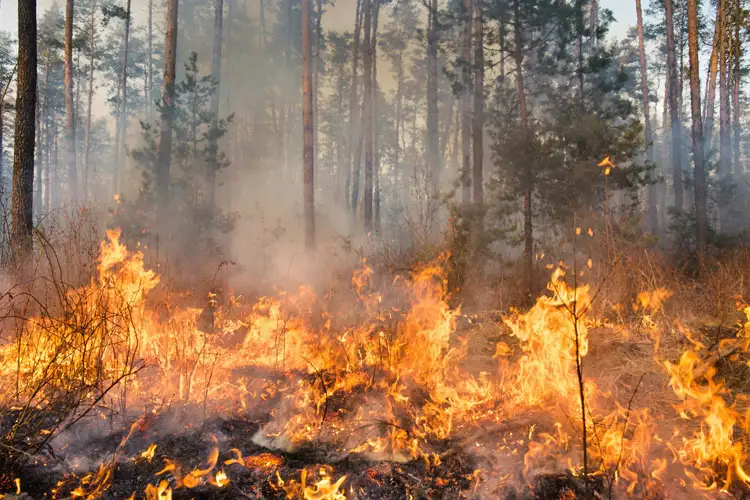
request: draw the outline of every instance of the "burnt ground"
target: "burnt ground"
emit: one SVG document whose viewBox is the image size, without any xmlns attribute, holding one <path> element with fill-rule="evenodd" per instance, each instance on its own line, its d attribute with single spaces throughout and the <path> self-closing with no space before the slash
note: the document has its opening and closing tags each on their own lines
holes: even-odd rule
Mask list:
<svg viewBox="0 0 750 500">
<path fill-rule="evenodd" d="M 252 438 L 268 418 L 215 418 L 198 426 L 166 433 L 158 429 L 174 427 L 171 414 L 153 416 L 144 430 L 136 432 L 120 450 L 111 483 L 100 498 L 111 499 L 144 498 L 144 491 L 149 484 L 157 485 L 161 480 L 168 480 L 175 500 L 202 499 L 284 499 L 287 493 L 277 484 L 279 475 L 288 484 L 290 480 L 300 481 L 301 470 L 306 469 L 312 474 L 309 484 L 318 478 L 313 473 L 325 464 L 332 466 L 332 480 L 348 475 L 342 487 L 348 498 L 380 500 L 401 499 L 449 499 L 487 497 L 476 490 L 479 484 L 478 465 L 476 459 L 464 449 L 462 443 L 447 441 L 429 443 L 441 457 L 438 466 L 421 459 L 404 462 L 370 460 L 362 455 L 350 454 L 342 458 L 335 458 L 335 452 L 323 443 L 312 443 L 300 447 L 293 452 L 270 450 L 254 443 Z M 54 465 L 66 462 L 66 451 L 72 456 L 84 452 L 93 464 L 110 460 L 127 432 L 118 431 L 69 448 L 47 459 L 49 466 L 29 465 L 20 474 L 22 489 L 36 500 L 47 498 L 67 499 L 72 497 L 71 492 L 80 485 L 84 473 L 65 473 L 65 467 Z M 178 488 L 172 472 L 155 475 L 164 468 L 166 459 L 178 464 L 183 474 L 204 465 L 212 444 L 212 435 L 218 439 L 220 454 L 214 473 L 223 469 L 231 481 L 221 488 L 205 482 L 194 488 Z M 581 481 L 566 474 L 540 475 L 533 490 L 518 492 L 512 489 L 502 490 L 502 498 L 521 500 L 535 498 L 546 500 L 575 498 L 584 492 Z M 152 443 L 158 445 L 153 459 L 148 461 L 138 456 Z M 225 461 L 236 457 L 231 448 L 241 450 L 245 463 L 225 465 Z M 591 490 L 604 491 L 602 478 L 592 478 Z M 16 490 L 11 478 L 5 477 L 5 483 L 0 490 L 6 492 Z M 481 428 L 468 437 L 473 439 L 482 433 Z"/>
</svg>

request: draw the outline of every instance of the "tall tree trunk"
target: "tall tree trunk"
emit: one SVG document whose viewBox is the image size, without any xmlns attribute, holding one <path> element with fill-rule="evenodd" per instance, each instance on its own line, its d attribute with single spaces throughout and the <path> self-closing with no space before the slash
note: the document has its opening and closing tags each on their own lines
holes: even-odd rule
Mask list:
<svg viewBox="0 0 750 500">
<path fill-rule="evenodd" d="M 433 194 L 437 194 L 439 190 L 441 169 L 440 165 L 438 137 L 438 81 L 437 58 L 438 54 L 437 23 L 437 15 L 438 11 L 437 0 L 430 0 L 428 16 L 427 51 L 427 140 L 427 158 L 428 166 L 427 170 L 431 178 Z"/>
<path fill-rule="evenodd" d="M 11 241 L 14 259 L 20 264 L 31 255 L 32 248 L 33 202 L 35 132 L 35 114 L 37 94 L 37 47 L 36 0 L 18 0 L 18 59 L 13 178 L 12 184 Z"/>
<path fill-rule="evenodd" d="M 223 26 L 223 0 L 215 0 L 215 19 L 212 64 L 212 77 L 216 85 L 215 91 L 211 98 L 211 111 L 213 115 L 214 127 L 218 127 L 220 96 L 220 89 L 222 58 Z M 218 163 L 218 157 L 213 159 L 211 164 L 207 165 L 206 180 L 206 187 L 209 206 L 213 207 L 215 202 L 216 182 L 216 167 Z M 218 155 L 218 145 L 214 145 L 214 146 Z"/>
<path fill-rule="evenodd" d="M 524 289 L 527 300 L 531 300 L 533 284 L 533 238 L 532 205 L 533 179 L 532 167 L 527 154 L 523 154 L 524 165 L 523 183 L 524 199 L 523 209 L 524 227 L 524 242 L 523 265 Z M 515 0 L 514 11 L 515 20 L 514 24 L 515 40 L 514 56 L 516 69 L 516 81 L 519 106 L 521 130 L 524 152 L 528 151 L 529 143 L 528 115 L 525 90 L 523 68 L 523 45 L 520 11 L 520 0 Z"/>
<path fill-rule="evenodd" d="M 636 7 L 638 39 L 640 71 L 641 75 L 641 87 L 643 103 L 644 121 L 644 140 L 646 147 L 646 155 L 647 161 L 651 166 L 653 163 L 653 141 L 650 116 L 650 105 L 647 72 L 647 63 L 645 49 L 641 0 L 635 0 Z M 658 218 L 656 194 L 656 187 L 652 181 L 647 188 L 648 210 L 648 226 L 650 231 L 654 233 L 658 232 Z"/>
<path fill-rule="evenodd" d="M 720 19 L 721 28 L 720 33 L 720 43 L 719 90 L 720 133 L 719 136 L 720 143 L 719 156 L 719 172 L 720 178 L 724 178 L 731 173 L 731 150 L 729 130 L 729 94 L 727 73 L 729 68 L 727 40 L 728 33 L 727 12 L 727 0 L 719 0 L 718 11 L 717 13 Z"/>
<path fill-rule="evenodd" d="M 166 206 L 169 201 L 170 169 L 172 145 L 172 129 L 174 98 L 174 89 L 176 73 L 177 28 L 178 12 L 178 0 L 167 0 L 167 25 L 165 41 L 165 63 L 163 101 L 164 109 L 161 118 L 161 123 L 157 177 L 157 194 L 160 205 Z"/>
<path fill-rule="evenodd" d="M 474 163 L 473 176 L 473 187 L 474 203 L 483 204 L 483 151 L 484 95 L 484 48 L 482 4 L 481 0 L 474 0 L 475 4 L 475 28 L 474 83 L 474 105 L 473 128 L 473 159 Z"/>
<path fill-rule="evenodd" d="M 311 31 L 310 26 L 311 0 L 302 0 L 302 80 L 303 102 L 303 139 L 304 189 L 303 196 L 304 200 L 305 244 L 307 251 L 313 251 L 315 247 L 314 187 L 313 114 L 313 105 L 311 63 Z"/>
<path fill-rule="evenodd" d="M 740 32 L 740 26 L 742 22 L 743 10 L 741 4 L 741 0 L 735 0 L 736 4 L 735 12 L 733 46 L 734 62 L 732 99 L 733 127 L 733 156 L 735 173 L 738 174 L 742 172 L 740 160 L 740 139 L 741 135 L 740 124 L 740 116 L 741 112 L 740 101 L 741 67 L 742 46 Z"/>
<path fill-rule="evenodd" d="M 116 153 L 116 164 L 115 187 L 117 193 L 121 188 L 120 184 L 124 162 L 126 148 L 127 126 L 127 88 L 128 66 L 129 41 L 131 14 L 131 0 L 127 0 L 126 7 L 126 14 L 124 36 L 124 44 L 121 71 L 121 81 L 122 93 L 120 102 L 119 117 L 119 132 L 118 149 Z"/>
<path fill-rule="evenodd" d="M 148 0 L 147 38 L 148 50 L 148 64 L 146 78 L 147 91 L 146 95 L 147 101 L 147 115 L 150 122 L 153 114 L 153 106 L 154 102 L 153 95 L 153 0 Z"/>
<path fill-rule="evenodd" d="M 313 130 L 314 138 L 313 143 L 314 157 L 316 169 L 319 167 L 318 154 L 319 147 L 318 130 L 318 114 L 319 78 L 321 57 L 323 36 L 322 31 L 322 17 L 323 13 L 322 6 L 322 0 L 316 0 L 315 33 L 315 41 L 313 58 L 312 62 L 313 66 Z"/>
<path fill-rule="evenodd" d="M 674 28 L 672 10 L 672 0 L 665 0 L 667 45 L 667 63 L 670 83 L 669 90 L 669 95 L 671 131 L 671 151 L 673 172 L 674 204 L 674 209 L 678 214 L 682 212 L 683 206 L 682 165 L 681 155 L 682 151 L 678 80 L 675 51 Z"/>
<path fill-rule="evenodd" d="M 50 59 L 49 48 L 45 52 L 45 60 L 44 79 L 42 95 L 38 100 L 39 102 L 38 108 L 40 116 L 37 122 L 39 126 L 36 130 L 36 144 L 38 159 L 38 166 L 35 170 L 35 179 L 34 202 L 35 212 L 40 213 L 48 209 L 49 203 L 44 203 L 49 197 L 49 168 L 50 118 L 49 93 L 49 73 Z M 43 172 L 45 177 L 46 187 L 43 184 Z"/>
<path fill-rule="evenodd" d="M 373 52 L 371 44 L 372 38 L 372 0 L 364 0 L 364 84 L 363 127 L 365 150 L 365 181 L 363 214 L 364 218 L 364 228 L 366 233 L 372 232 L 373 226 L 373 148 L 372 113 L 372 78 Z"/>
<path fill-rule="evenodd" d="M 349 192 L 351 189 L 351 208 L 356 217 L 358 201 L 359 172 L 358 165 L 358 160 L 356 173 L 353 162 L 353 156 L 356 148 L 359 142 L 359 133 L 357 128 L 359 123 L 360 114 L 358 108 L 358 70 L 360 51 L 360 42 L 364 4 L 365 0 L 357 0 L 357 6 L 355 24 L 355 33 L 353 45 L 353 57 L 352 72 L 351 93 L 349 107 L 349 130 L 345 190 L 347 194 L 347 206 L 349 206 Z"/>
<path fill-rule="evenodd" d="M 94 74 L 95 42 L 96 28 L 95 24 L 97 4 L 97 0 L 94 0 L 91 8 L 89 42 L 89 66 L 88 83 L 87 112 L 86 125 L 84 139 L 83 185 L 84 193 L 84 202 L 88 203 L 89 199 L 90 158 L 92 115 L 92 110 L 94 90 Z"/>
<path fill-rule="evenodd" d="M 377 75 L 377 35 L 379 22 L 380 0 L 375 0 L 374 8 L 371 46 L 372 58 L 372 111 L 371 130 L 373 145 L 373 171 L 374 183 L 373 190 L 374 194 L 373 205 L 373 223 L 375 232 L 379 233 L 381 228 L 380 213 L 380 156 L 378 136 L 379 131 L 378 124 L 378 99 L 379 91 Z"/>
<path fill-rule="evenodd" d="M 688 38 L 689 50 L 692 128 L 693 156 L 695 168 L 694 175 L 694 190 L 696 217 L 696 225 L 697 249 L 700 254 L 705 250 L 707 238 L 706 180 L 704 163 L 703 136 L 700 96 L 699 69 L 700 65 L 699 56 L 697 0 L 688 0 Z"/>
<path fill-rule="evenodd" d="M 403 51 L 399 50 L 396 60 L 396 83 L 395 106 L 395 118 L 394 116 L 395 128 L 394 157 L 394 167 L 396 175 L 396 179 L 399 179 L 402 173 L 401 168 L 401 148 L 403 121 L 403 92 L 404 78 Z M 401 183 L 399 182 L 395 191 L 398 199 L 397 203 L 400 203 L 401 193 L 407 182 Z"/>
<path fill-rule="evenodd" d="M 583 45 L 584 23 L 583 0 L 575 0 L 576 20 L 577 55 L 577 66 L 576 73 L 578 81 L 580 106 L 583 110 L 584 102 L 584 49 Z"/>
<path fill-rule="evenodd" d="M 720 16 L 717 15 L 711 54 L 710 56 L 707 83 L 705 109 L 705 116 L 704 125 L 705 129 L 704 138 L 704 151 L 712 149 L 715 108 L 716 82 L 719 61 L 720 39 L 721 27 Z"/>
<path fill-rule="evenodd" d="M 463 46 L 463 71 L 462 114 L 462 166 L 461 170 L 462 202 L 467 205 L 471 200 L 471 131 L 470 106 L 470 98 L 473 86 L 471 80 L 471 73 L 470 69 L 471 59 L 471 42 L 472 32 L 471 27 L 472 13 L 472 0 L 465 0 L 464 9 L 465 18 L 464 23 Z"/>
<path fill-rule="evenodd" d="M 66 161 L 68 168 L 69 196 L 74 203 L 78 200 L 78 186 L 76 152 L 76 122 L 74 106 L 73 85 L 73 30 L 74 0 L 67 0 L 66 5 L 65 34 L 65 97 L 66 119 Z"/>
</svg>

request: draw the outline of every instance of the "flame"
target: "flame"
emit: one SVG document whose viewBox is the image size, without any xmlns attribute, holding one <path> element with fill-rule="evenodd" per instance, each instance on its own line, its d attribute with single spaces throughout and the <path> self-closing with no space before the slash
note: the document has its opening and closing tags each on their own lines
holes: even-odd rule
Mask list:
<svg viewBox="0 0 750 500">
<path fill-rule="evenodd" d="M 141 458 L 149 462 L 153 459 L 157 446 L 156 444 L 152 444 L 138 456 Z"/>
</svg>

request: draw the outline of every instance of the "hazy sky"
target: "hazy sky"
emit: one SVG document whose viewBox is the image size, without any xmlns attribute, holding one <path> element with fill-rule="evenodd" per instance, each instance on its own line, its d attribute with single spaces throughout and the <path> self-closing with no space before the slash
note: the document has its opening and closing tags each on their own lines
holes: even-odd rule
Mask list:
<svg viewBox="0 0 750 500">
<path fill-rule="evenodd" d="M 635 25 L 635 4 L 633 0 L 601 0 L 600 5 L 613 11 L 616 21 L 611 33 L 618 38 L 622 38 L 630 26 Z M 353 24 L 355 0 L 338 0 L 334 9 L 328 16 L 324 16 L 323 25 L 328 24 L 330 28 L 341 29 Z M 0 29 L 13 32 L 17 32 L 17 0 L 0 0 Z M 133 5 L 135 22 L 138 23 L 144 9 L 138 6 L 146 2 L 136 0 Z M 38 0 L 38 11 L 39 15 L 50 6 L 55 3 L 55 0 Z"/>
</svg>

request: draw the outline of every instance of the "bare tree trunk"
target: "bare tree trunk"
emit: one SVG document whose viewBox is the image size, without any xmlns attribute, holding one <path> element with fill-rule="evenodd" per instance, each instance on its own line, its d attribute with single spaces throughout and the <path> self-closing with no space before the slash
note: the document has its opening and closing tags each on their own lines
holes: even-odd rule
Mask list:
<svg viewBox="0 0 750 500">
<path fill-rule="evenodd" d="M 165 63 L 163 101 L 164 108 L 161 119 L 161 130 L 159 146 L 159 163 L 157 173 L 157 194 L 160 205 L 166 206 L 169 201 L 170 169 L 172 144 L 172 130 L 174 95 L 174 89 L 176 73 L 177 28 L 178 10 L 178 0 L 168 0 L 167 7 L 167 27 L 165 41 Z"/>
<path fill-rule="evenodd" d="M 523 265 L 524 289 L 527 299 L 531 300 L 533 284 L 533 232 L 532 209 L 533 175 L 532 168 L 526 153 L 523 158 L 524 164 L 524 177 L 523 181 L 524 199 L 523 209 L 524 227 L 524 242 Z M 521 129 L 524 151 L 528 148 L 529 133 L 528 126 L 528 117 L 523 70 L 523 48 L 522 31 L 520 15 L 520 0 L 515 0 L 515 21 L 514 25 L 515 37 L 515 51 L 514 55 L 516 70 L 516 80 L 519 106 Z"/>
<path fill-rule="evenodd" d="M 465 18 L 464 23 L 463 46 L 463 69 L 462 116 L 462 167 L 461 172 L 462 198 L 462 202 L 467 205 L 471 200 L 471 135 L 470 102 L 471 90 L 473 87 L 471 80 L 470 68 L 471 56 L 471 41 L 472 33 L 471 29 L 472 11 L 472 0 L 465 0 L 464 9 Z"/>
<path fill-rule="evenodd" d="M 148 65 L 146 77 L 147 93 L 146 92 L 147 104 L 147 114 L 149 121 L 152 119 L 153 113 L 153 106 L 154 102 L 153 95 L 153 0 L 149 0 L 148 3 L 147 38 L 148 50 Z"/>
<path fill-rule="evenodd" d="M 37 120 L 38 126 L 36 130 L 36 146 L 39 166 L 35 170 L 35 179 L 34 202 L 35 212 L 40 213 L 49 207 L 49 203 L 44 203 L 45 199 L 48 199 L 49 191 L 49 137 L 49 117 L 50 113 L 49 108 L 49 68 L 50 58 L 49 49 L 45 51 L 45 59 L 44 80 L 42 96 L 38 100 L 39 104 L 38 107 L 39 119 Z M 47 181 L 46 188 L 43 183 L 43 172 Z"/>
<path fill-rule="evenodd" d="M 371 45 L 372 39 L 372 0 L 364 0 L 364 87 L 363 124 L 365 151 L 365 176 L 364 205 L 363 213 L 364 217 L 364 228 L 366 233 L 372 232 L 373 226 L 373 142 L 372 119 L 372 80 L 373 50 Z"/>
<path fill-rule="evenodd" d="M 682 213 L 683 204 L 682 168 L 681 155 L 682 151 L 678 80 L 675 51 L 674 28 L 672 10 L 672 0 L 665 0 L 667 43 L 667 62 L 670 84 L 669 89 L 669 93 L 671 132 L 671 140 L 672 146 L 671 151 L 673 171 L 674 204 L 674 208 L 677 213 Z"/>
<path fill-rule="evenodd" d="M 359 122 L 360 114 L 358 110 L 358 73 L 360 40 L 362 27 L 362 21 L 364 5 L 364 0 L 357 0 L 357 9 L 355 23 L 355 33 L 353 45 L 353 62 L 351 92 L 349 110 L 349 128 L 348 149 L 345 189 L 347 196 L 347 206 L 349 206 L 349 195 L 351 195 L 352 202 L 350 207 L 356 216 L 358 197 L 359 173 L 358 167 L 354 173 L 353 156 L 355 149 L 355 145 L 359 140 L 359 134 L 357 129 Z M 351 176 L 356 174 L 353 180 Z"/>
<path fill-rule="evenodd" d="M 644 39 L 641 0 L 635 0 L 636 7 L 638 39 L 640 71 L 641 75 L 641 87 L 643 103 L 644 121 L 644 140 L 646 147 L 646 156 L 648 164 L 653 164 L 653 141 L 650 116 L 650 105 L 647 72 L 647 64 Z M 648 210 L 648 227 L 651 232 L 656 233 L 659 228 L 655 185 L 652 181 L 647 188 Z"/>
<path fill-rule="evenodd" d="M 394 116 L 395 128 L 394 159 L 394 167 L 396 175 L 396 179 L 399 179 L 401 175 L 401 146 L 403 122 L 403 91 L 404 79 L 403 56 L 403 52 L 399 51 L 396 61 L 396 81 L 395 108 L 395 118 Z M 396 194 L 400 204 L 400 196 L 404 185 L 399 182 L 396 188 Z"/>
<path fill-rule="evenodd" d="M 213 115 L 214 127 L 218 127 L 220 95 L 220 87 L 222 60 L 223 22 L 223 0 L 215 0 L 215 18 L 212 65 L 212 77 L 216 85 L 216 87 L 211 99 L 211 111 Z M 206 180 L 206 188 L 208 196 L 208 203 L 211 208 L 215 203 L 216 181 L 216 168 L 219 158 L 215 158 L 213 164 L 207 165 Z M 218 146 L 215 146 L 217 154 L 218 154 Z"/>
<path fill-rule="evenodd" d="M 741 0 L 735 0 L 736 4 L 734 24 L 734 62 L 732 100 L 733 122 L 733 156 L 735 173 L 738 174 L 742 172 L 742 167 L 740 161 L 740 139 L 741 135 L 740 124 L 740 116 L 741 112 L 740 101 L 741 67 L 742 43 L 741 45 L 740 27 L 742 20 L 743 10 L 741 4 Z"/>
<path fill-rule="evenodd" d="M 33 201 L 35 132 L 35 114 L 37 94 L 37 45 L 36 0 L 18 0 L 18 61 L 13 180 L 12 184 L 11 237 L 13 256 L 17 263 L 21 263 L 29 257 L 32 251 Z"/>
<path fill-rule="evenodd" d="M 728 27 L 727 18 L 726 14 L 727 10 L 726 0 L 720 0 L 717 13 L 720 19 L 721 28 L 720 31 L 720 48 L 719 87 L 720 129 L 719 172 L 720 178 L 724 178 L 731 173 L 731 150 L 729 130 L 729 95 L 727 74 L 729 66 L 727 41 Z"/>
<path fill-rule="evenodd" d="M 316 169 L 319 167 L 318 156 L 318 127 L 318 110 L 319 82 L 320 65 L 322 48 L 322 17 L 323 13 L 322 6 L 322 0 L 316 0 L 316 9 L 315 42 L 313 58 L 312 62 L 313 66 L 313 128 L 314 138 L 313 142 L 314 146 L 314 157 Z"/>
<path fill-rule="evenodd" d="M 484 48 L 482 4 L 481 0 L 474 0 L 475 4 L 475 22 L 474 91 L 473 141 L 473 159 L 474 163 L 473 176 L 473 187 L 474 203 L 479 205 L 483 204 L 483 153 L 484 95 Z"/>
<path fill-rule="evenodd" d="M 65 96 L 66 118 L 66 162 L 68 166 L 69 178 L 69 194 L 72 201 L 74 202 L 78 200 L 78 187 L 76 153 L 76 121 L 74 108 L 73 87 L 73 30 L 74 0 L 67 0 L 66 5 L 65 36 Z"/>
<path fill-rule="evenodd" d="M 377 75 L 377 34 L 379 22 L 380 0 L 375 0 L 373 20 L 371 48 L 372 56 L 372 117 L 371 130 L 373 145 L 373 156 L 374 198 L 373 202 L 374 222 L 374 231 L 379 234 L 381 228 L 380 211 L 380 156 L 378 136 L 378 101 L 379 91 Z"/>
<path fill-rule="evenodd" d="M 441 167 L 439 155 L 438 132 L 438 81 L 437 58 L 438 53 L 437 24 L 437 0 L 430 0 L 428 16 L 427 51 L 427 135 L 428 139 L 427 152 L 428 172 L 431 178 L 433 194 L 439 193 Z"/>
<path fill-rule="evenodd" d="M 121 79 L 122 92 L 118 119 L 120 123 L 119 130 L 118 148 L 116 153 L 115 176 L 115 189 L 118 193 L 121 188 L 120 184 L 121 180 L 122 171 L 124 167 L 124 160 L 126 148 L 127 126 L 127 88 L 128 66 L 129 41 L 131 12 L 131 0 L 127 0 L 126 7 L 126 13 L 124 37 L 124 47 L 122 60 Z"/>
<path fill-rule="evenodd" d="M 705 109 L 705 117 L 704 124 L 705 128 L 704 139 L 704 150 L 709 150 L 712 148 L 714 124 L 716 85 L 716 77 L 718 68 L 720 44 L 719 40 L 721 31 L 720 16 L 717 15 L 712 50 L 710 58 L 707 82 Z"/>
<path fill-rule="evenodd" d="M 95 24 L 97 4 L 97 0 L 94 1 L 91 8 L 89 42 L 89 63 L 88 86 L 87 109 L 87 115 L 84 142 L 83 182 L 84 194 L 84 202 L 88 203 L 89 199 L 90 155 L 91 141 L 92 112 L 93 98 L 94 93 L 93 89 L 94 75 L 95 41 L 96 28 Z"/>
<path fill-rule="evenodd" d="M 308 251 L 314 251 L 315 247 L 314 185 L 314 161 L 313 106 L 311 64 L 311 35 L 310 24 L 311 0 L 302 0 L 302 63 L 303 117 L 303 127 L 304 199 L 305 239 L 305 246 Z"/>
<path fill-rule="evenodd" d="M 701 112 L 699 75 L 700 60 L 699 61 L 697 0 L 688 0 L 688 35 L 690 70 L 693 156 L 695 168 L 694 175 L 694 189 L 696 216 L 696 225 L 697 249 L 700 255 L 705 249 L 707 240 L 706 180 L 704 163 L 703 138 L 703 132 Z"/>
</svg>

